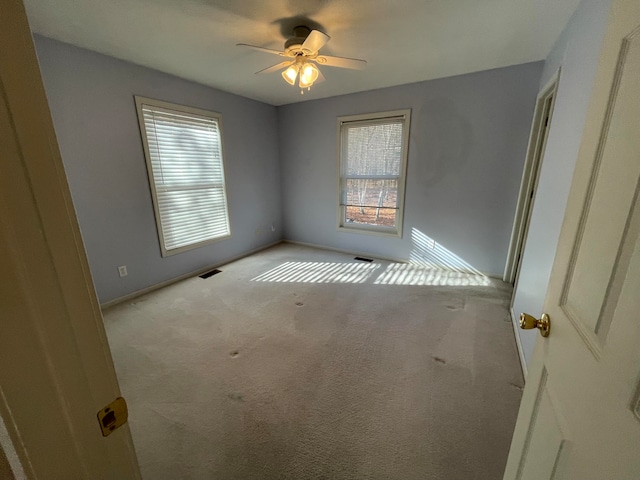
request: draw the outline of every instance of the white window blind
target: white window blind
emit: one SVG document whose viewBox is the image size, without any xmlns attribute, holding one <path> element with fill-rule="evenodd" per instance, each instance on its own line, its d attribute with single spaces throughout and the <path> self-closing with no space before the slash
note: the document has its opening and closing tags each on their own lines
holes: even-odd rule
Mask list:
<svg viewBox="0 0 640 480">
<path fill-rule="evenodd" d="M 408 111 L 360 116 L 344 117 L 339 118 L 340 132 L 340 227 L 399 235 L 402 219 L 408 135 Z"/>
<path fill-rule="evenodd" d="M 219 115 L 212 112 L 207 112 L 136 97 L 147 164 L 162 251 L 166 255 L 190 249 L 230 235 L 224 176 L 222 140 Z"/>
</svg>

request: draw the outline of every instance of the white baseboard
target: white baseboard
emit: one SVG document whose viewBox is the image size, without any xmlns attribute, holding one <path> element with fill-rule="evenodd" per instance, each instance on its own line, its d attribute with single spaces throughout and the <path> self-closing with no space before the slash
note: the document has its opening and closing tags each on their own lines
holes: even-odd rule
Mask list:
<svg viewBox="0 0 640 480">
<path fill-rule="evenodd" d="M 323 245 L 284 239 L 283 242 L 286 243 L 314 248 L 318 249 L 325 250 L 333 251 L 350 255 L 367 257 L 371 258 L 372 257 L 377 259 L 400 263 L 408 263 L 407 260 L 396 258 L 394 257 L 382 256 L 375 254 L 359 252 L 348 250 L 331 247 Z"/>
<path fill-rule="evenodd" d="M 283 242 L 283 240 L 278 240 L 271 243 L 243 253 L 212 265 L 196 270 L 144 288 L 101 304 L 100 306 L 102 310 L 130 300 L 159 289 L 175 283 L 204 273 L 224 265 L 251 255 L 272 247 Z"/>
<path fill-rule="evenodd" d="M 526 381 L 528 370 L 523 350 L 519 333 L 518 326 L 513 308 L 511 306 L 510 311 L 511 322 L 516 342 L 519 358 L 524 380 Z"/>
</svg>

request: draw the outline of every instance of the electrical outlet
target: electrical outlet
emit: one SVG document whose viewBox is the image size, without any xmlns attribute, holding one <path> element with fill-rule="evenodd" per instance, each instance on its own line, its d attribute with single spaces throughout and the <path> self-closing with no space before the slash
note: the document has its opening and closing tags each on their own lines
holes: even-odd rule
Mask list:
<svg viewBox="0 0 640 480">
<path fill-rule="evenodd" d="M 275 226 L 273 222 L 271 225 L 271 231 L 274 232 L 275 232 L 276 228 L 275 230 Z"/>
<path fill-rule="evenodd" d="M 128 275 L 127 268 L 125 265 L 118 267 L 118 271 L 119 275 L 121 278 L 126 276 Z"/>
</svg>

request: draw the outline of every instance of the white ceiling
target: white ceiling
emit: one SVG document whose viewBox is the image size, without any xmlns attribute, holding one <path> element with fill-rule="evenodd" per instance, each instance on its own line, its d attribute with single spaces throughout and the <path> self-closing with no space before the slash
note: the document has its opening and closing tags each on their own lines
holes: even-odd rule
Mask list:
<svg viewBox="0 0 640 480">
<path fill-rule="evenodd" d="M 275 105 L 279 105 L 472 72 L 545 59 L 580 0 L 132 0 L 25 0 L 33 32 L 237 94 Z M 280 50 L 292 27 L 302 23 L 320 30 L 333 37 L 321 51 L 325 54 L 361 58 L 369 61 L 366 70 L 358 71 L 320 67 L 327 80 L 301 95 L 300 89 L 286 84 L 279 74 L 253 75 L 259 70 L 282 61 L 281 57 L 238 47 L 235 43 L 247 43 Z"/>
</svg>

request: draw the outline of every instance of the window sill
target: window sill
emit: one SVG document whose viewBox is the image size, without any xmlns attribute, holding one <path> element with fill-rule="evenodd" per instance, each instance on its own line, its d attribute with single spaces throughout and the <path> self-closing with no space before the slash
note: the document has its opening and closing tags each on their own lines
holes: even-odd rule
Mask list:
<svg viewBox="0 0 640 480">
<path fill-rule="evenodd" d="M 402 231 L 400 230 L 390 229 L 378 227 L 361 225 L 354 226 L 338 225 L 338 231 L 340 232 L 371 235 L 380 236 L 390 238 L 402 238 Z"/>
</svg>

